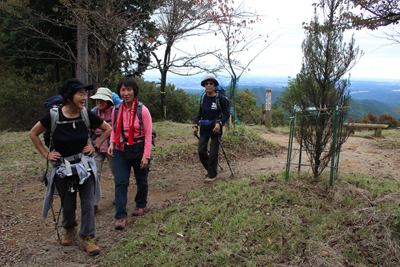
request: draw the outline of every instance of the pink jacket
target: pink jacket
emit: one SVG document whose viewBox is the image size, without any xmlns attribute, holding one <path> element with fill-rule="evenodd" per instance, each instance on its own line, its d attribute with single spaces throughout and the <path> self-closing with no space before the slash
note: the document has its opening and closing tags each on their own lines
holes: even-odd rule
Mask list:
<svg viewBox="0 0 400 267">
<path fill-rule="evenodd" d="M 142 128 L 140 134 L 140 127 L 139 120 L 136 116 L 134 126 L 134 137 L 135 139 L 140 137 L 145 136 L 144 154 L 143 155 L 144 158 L 150 159 L 151 152 L 152 128 L 152 119 L 148 108 L 143 105 L 142 108 L 142 122 L 143 120 Z M 130 113 L 127 112 L 124 105 L 123 107 L 121 104 L 119 112 L 123 112 L 122 114 L 123 118 L 124 134 L 125 137 L 128 137 L 129 131 L 129 127 Z M 115 109 L 113 109 L 112 114 L 112 126 L 113 130 L 110 136 L 110 142 L 115 142 L 116 138 L 115 131 Z M 123 142 L 119 144 L 115 144 L 115 148 L 121 151 L 125 151 L 124 150 Z M 130 107 L 134 109 L 134 106 Z"/>
<path fill-rule="evenodd" d="M 97 110 L 96 114 L 105 121 L 111 126 L 111 120 L 112 112 L 114 108 L 115 107 L 111 106 L 105 111 Z M 108 147 L 109 147 L 109 143 L 107 139 L 100 147 L 99 150 L 99 152 L 103 152 L 107 153 Z M 95 143 L 103 132 L 102 130 L 98 128 L 94 132 L 97 137 L 93 140 Z"/>
</svg>

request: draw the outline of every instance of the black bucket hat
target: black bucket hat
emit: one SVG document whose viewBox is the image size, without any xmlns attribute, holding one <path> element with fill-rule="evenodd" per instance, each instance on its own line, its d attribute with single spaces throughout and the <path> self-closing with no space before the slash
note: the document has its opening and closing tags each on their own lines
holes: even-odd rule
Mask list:
<svg viewBox="0 0 400 267">
<path fill-rule="evenodd" d="M 205 79 L 201 82 L 201 86 L 205 87 L 204 86 L 206 85 L 204 85 L 206 81 L 211 81 L 213 82 L 215 86 L 219 86 L 219 84 L 215 77 L 210 75 L 208 76 L 206 76 Z"/>
<path fill-rule="evenodd" d="M 95 87 L 91 84 L 87 85 L 75 78 L 73 78 L 65 81 L 62 85 L 60 89 L 59 94 L 63 96 L 63 98 L 66 94 L 75 89 L 79 89 L 84 88 L 87 90 L 91 90 Z"/>
</svg>

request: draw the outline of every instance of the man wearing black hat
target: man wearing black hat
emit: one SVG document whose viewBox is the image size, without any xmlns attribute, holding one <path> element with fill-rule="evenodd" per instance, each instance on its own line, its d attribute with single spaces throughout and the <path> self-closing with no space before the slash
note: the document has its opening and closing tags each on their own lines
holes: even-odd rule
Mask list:
<svg viewBox="0 0 400 267">
<path fill-rule="evenodd" d="M 215 92 L 215 87 L 219 85 L 218 81 L 216 80 L 214 76 L 206 76 L 204 80 L 200 83 L 205 88 L 206 92 L 204 96 L 202 96 L 202 103 L 200 106 L 200 110 L 196 122 L 196 124 L 193 129 L 193 134 L 197 135 L 199 125 L 200 127 L 200 135 L 198 149 L 199 157 L 202 164 L 207 171 L 207 175 L 204 182 L 209 183 L 215 181 L 217 177 L 218 154 L 219 148 L 219 139 L 222 134 L 222 126 L 228 121 L 230 116 L 229 105 L 229 100 L 224 96 Z M 207 150 L 208 143 L 211 138 L 209 154 Z"/>
</svg>

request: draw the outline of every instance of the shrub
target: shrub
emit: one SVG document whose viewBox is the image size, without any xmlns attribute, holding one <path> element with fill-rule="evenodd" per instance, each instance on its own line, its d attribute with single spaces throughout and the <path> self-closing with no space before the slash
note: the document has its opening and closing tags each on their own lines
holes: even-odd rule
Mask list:
<svg viewBox="0 0 400 267">
<path fill-rule="evenodd" d="M 166 87 L 166 98 L 167 120 L 184 123 L 191 122 L 192 118 L 195 115 L 192 110 L 194 104 L 189 94 L 185 93 L 183 89 L 176 89 L 174 84 L 168 84 Z M 138 96 L 138 100 L 144 103 L 149 110 L 151 114 L 154 121 L 160 120 L 162 115 L 161 110 L 161 106 L 160 102 L 161 100 L 159 87 L 157 86 L 155 82 L 147 82 L 140 78 L 136 78 L 140 89 L 140 92 Z"/>
<path fill-rule="evenodd" d="M 41 74 L 35 73 L 33 69 L 28 67 L 18 70 L 6 66 L 6 64 L 0 64 L 0 130 L 23 131 L 29 130 L 39 119 L 45 112 L 43 104 L 50 96 L 57 94 L 59 85 L 49 82 L 49 77 L 45 74 Z M 51 73 L 50 70 L 45 73 Z"/>
</svg>

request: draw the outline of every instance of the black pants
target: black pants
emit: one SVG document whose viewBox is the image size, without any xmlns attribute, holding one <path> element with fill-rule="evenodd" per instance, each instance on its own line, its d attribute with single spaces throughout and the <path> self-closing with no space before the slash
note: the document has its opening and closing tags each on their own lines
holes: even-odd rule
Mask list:
<svg viewBox="0 0 400 267">
<path fill-rule="evenodd" d="M 77 206 L 77 192 L 78 190 L 81 202 L 81 228 L 79 234 L 80 237 L 84 238 L 88 236 L 94 236 L 95 232 L 94 200 L 94 177 L 90 176 L 82 185 L 74 185 L 75 192 L 70 192 L 71 185 L 67 182 L 65 178 L 61 178 L 56 175 L 55 178 L 55 184 L 60 196 L 63 209 L 62 210 L 63 215 L 62 226 L 67 229 L 74 227 L 78 225 L 75 218 L 76 214 L 75 213 Z"/>
<path fill-rule="evenodd" d="M 217 176 L 218 157 L 219 147 L 219 142 L 218 137 L 200 136 L 199 140 L 198 151 L 199 156 L 200 160 L 204 167 L 208 172 L 208 177 L 213 178 Z M 208 155 L 207 148 L 209 140 L 210 138 L 211 140 L 210 147 L 209 151 L 210 153 Z"/>
</svg>

